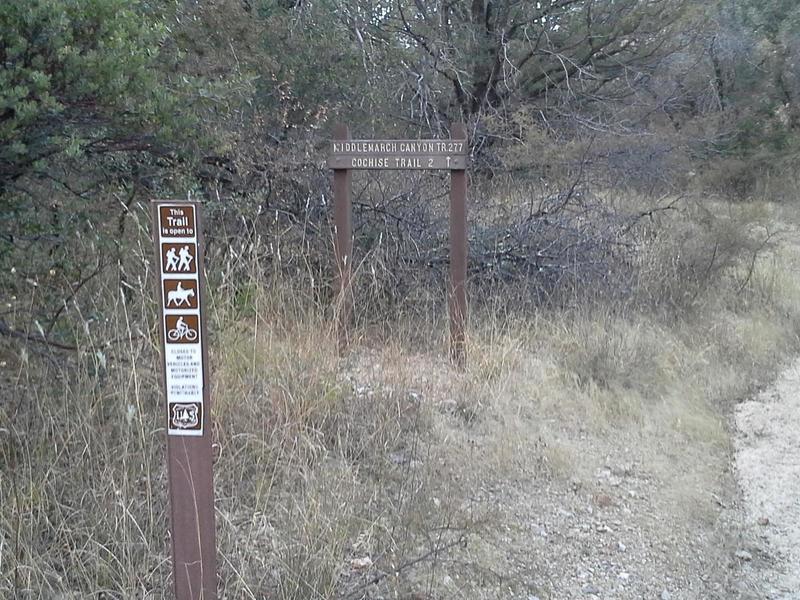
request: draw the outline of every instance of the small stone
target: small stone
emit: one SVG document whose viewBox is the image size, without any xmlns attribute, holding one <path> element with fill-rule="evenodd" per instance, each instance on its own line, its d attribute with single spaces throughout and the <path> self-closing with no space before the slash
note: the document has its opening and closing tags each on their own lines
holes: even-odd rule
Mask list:
<svg viewBox="0 0 800 600">
<path fill-rule="evenodd" d="M 607 508 L 613 506 L 614 503 L 612 498 L 606 494 L 596 494 L 593 499 L 596 505 L 601 508 Z"/>
<path fill-rule="evenodd" d="M 539 536 L 543 537 L 547 537 L 548 535 L 547 530 L 543 527 L 541 526 L 536 529 L 536 532 Z"/>
<path fill-rule="evenodd" d="M 621 552 L 625 552 L 626 550 L 626 546 L 624 543 L 620 542 L 618 542 L 617 545 L 617 549 Z"/>
<path fill-rule="evenodd" d="M 770 522 L 769 518 L 765 517 L 760 517 L 757 521 L 758 525 L 762 526 L 766 526 L 770 524 Z"/>
<path fill-rule="evenodd" d="M 586 595 L 598 595 L 600 594 L 600 590 L 596 587 L 590 584 L 589 584 L 582 586 L 582 593 Z"/>
<path fill-rule="evenodd" d="M 753 557 L 751 553 L 745 550 L 738 550 L 735 554 L 736 558 L 737 558 L 743 561 L 751 561 Z"/>
<path fill-rule="evenodd" d="M 671 600 L 672 598 L 671 594 L 666 590 L 663 590 L 660 595 L 660 600 Z"/>
<path fill-rule="evenodd" d="M 617 465 L 615 471 L 618 476 L 625 477 L 629 477 L 633 475 L 634 471 L 634 463 L 622 463 Z"/>
<path fill-rule="evenodd" d="M 409 457 L 403 452 L 390 452 L 389 457 L 390 461 L 397 465 L 401 465 L 406 463 L 409 461 Z"/>
<path fill-rule="evenodd" d="M 363 570 L 367 569 L 373 565 L 372 561 L 370 557 L 366 556 L 361 558 L 355 558 L 350 561 L 350 566 L 355 570 Z"/>
<path fill-rule="evenodd" d="M 630 576 L 630 574 L 626 572 L 623 571 L 618 574 L 618 578 L 623 581 L 625 581 L 629 580 Z"/>
</svg>

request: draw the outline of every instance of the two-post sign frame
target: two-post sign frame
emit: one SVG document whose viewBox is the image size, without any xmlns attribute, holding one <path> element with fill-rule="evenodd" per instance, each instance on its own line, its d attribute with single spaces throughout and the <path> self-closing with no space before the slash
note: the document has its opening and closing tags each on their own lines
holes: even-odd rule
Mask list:
<svg viewBox="0 0 800 600">
<path fill-rule="evenodd" d="M 199 203 L 155 200 L 151 203 L 154 247 L 157 259 L 156 286 L 159 305 L 159 328 L 162 345 L 162 381 L 165 397 L 171 532 L 175 597 L 179 600 L 216 600 L 216 544 L 213 484 L 207 332 L 203 310 L 205 296 L 202 227 Z M 337 125 L 328 164 L 334 171 L 335 252 L 337 269 L 337 327 L 342 345 L 347 343 L 348 299 L 352 274 L 352 208 L 350 195 L 351 169 L 442 169 L 451 171 L 450 214 L 450 275 L 448 294 L 452 361 L 459 367 L 465 367 L 466 279 L 467 264 L 466 175 L 469 142 L 463 124 L 452 127 L 451 140 L 351 140 L 347 126 Z"/>
<path fill-rule="evenodd" d="M 206 324 L 203 311 L 205 298 L 202 227 L 199 203 L 185 201 L 153 201 L 151 205 L 153 222 L 153 236 L 157 260 L 156 285 L 159 304 L 159 328 L 162 345 L 162 381 L 165 397 L 165 422 L 167 430 L 167 448 L 174 586 L 176 600 L 216 600 L 217 594 L 215 522 L 213 491 L 209 372 Z"/>
<path fill-rule="evenodd" d="M 466 364 L 466 340 L 465 333 L 467 314 L 466 283 L 468 252 L 466 201 L 467 183 L 466 171 L 469 155 L 467 134 L 463 124 L 454 124 L 451 129 L 451 139 L 433 140 L 352 140 L 347 125 L 338 124 L 335 129 L 327 164 L 334 172 L 334 249 L 336 265 L 336 323 L 341 349 L 348 344 L 348 321 L 350 313 L 353 238 L 352 231 L 351 173 L 353 169 L 386 170 L 450 170 L 451 176 L 449 237 L 450 241 L 450 274 L 448 288 L 448 300 L 450 324 L 450 352 L 453 363 L 463 369 Z"/>
</svg>

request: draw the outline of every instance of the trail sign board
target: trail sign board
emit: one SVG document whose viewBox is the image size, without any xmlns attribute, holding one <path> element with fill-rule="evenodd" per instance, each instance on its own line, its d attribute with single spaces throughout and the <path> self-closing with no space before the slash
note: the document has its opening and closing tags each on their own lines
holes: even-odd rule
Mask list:
<svg viewBox="0 0 800 600">
<path fill-rule="evenodd" d="M 347 126 L 341 124 L 336 126 L 327 161 L 328 168 L 333 169 L 334 207 L 334 250 L 336 265 L 336 294 L 335 316 L 340 348 L 346 347 L 348 340 L 347 320 L 351 311 L 352 291 L 350 284 L 352 276 L 352 227 L 351 170 L 373 170 L 449 170 L 451 174 L 450 209 L 450 276 L 448 286 L 448 301 L 450 320 L 451 360 L 461 368 L 466 365 L 466 338 L 465 334 L 467 311 L 466 283 L 468 251 L 466 204 L 467 183 L 466 170 L 468 163 L 469 146 L 465 127 L 456 123 L 451 130 L 451 139 L 429 140 L 351 140 Z"/>
<path fill-rule="evenodd" d="M 203 436 L 204 382 L 203 338 L 200 325 L 199 273 L 197 267 L 198 243 L 195 213 L 195 205 L 158 205 L 161 276 L 162 301 L 164 346 L 165 382 L 167 406 L 167 433 L 171 436 Z M 196 418 L 191 420 L 176 417 L 181 412 L 176 409 L 175 404 L 190 408 Z"/>
<path fill-rule="evenodd" d="M 464 140 L 333 140 L 326 165 L 331 169 L 406 170 L 463 170 L 467 168 L 468 158 L 468 142 Z"/>
<path fill-rule="evenodd" d="M 166 238 L 196 239 L 197 235 L 196 231 L 196 220 L 194 217 L 194 207 L 188 206 L 184 208 L 162 204 L 159 208 L 159 230 L 161 237 Z"/>
<path fill-rule="evenodd" d="M 210 402 L 205 322 L 203 316 L 203 294 L 204 290 L 199 205 L 189 202 L 158 202 L 153 202 L 154 242 L 157 259 L 157 290 L 159 305 L 166 426 L 174 583 L 176 600 L 214 600 L 216 596 L 216 554 L 211 439 Z"/>
</svg>

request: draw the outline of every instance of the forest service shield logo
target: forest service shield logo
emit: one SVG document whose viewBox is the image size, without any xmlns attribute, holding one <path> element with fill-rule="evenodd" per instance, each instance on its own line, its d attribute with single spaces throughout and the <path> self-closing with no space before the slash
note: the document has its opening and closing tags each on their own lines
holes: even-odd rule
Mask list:
<svg viewBox="0 0 800 600">
<path fill-rule="evenodd" d="M 198 429 L 200 424 L 199 407 L 197 403 L 176 403 L 171 405 L 171 414 L 170 412 L 171 427 L 177 429 Z"/>
</svg>

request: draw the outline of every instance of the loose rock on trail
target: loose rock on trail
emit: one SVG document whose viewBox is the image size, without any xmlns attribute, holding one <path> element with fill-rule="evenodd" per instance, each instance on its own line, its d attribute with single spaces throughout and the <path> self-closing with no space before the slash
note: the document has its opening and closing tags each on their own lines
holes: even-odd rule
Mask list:
<svg viewBox="0 0 800 600">
<path fill-rule="evenodd" d="M 744 402 L 736 410 L 735 420 L 739 432 L 736 441 L 735 463 L 737 478 L 742 490 L 744 519 L 754 547 L 746 550 L 750 558 L 743 570 L 747 578 L 747 587 L 759 598 L 774 600 L 800 599 L 800 359 L 782 374 L 774 384 L 751 401 Z"/>
</svg>

